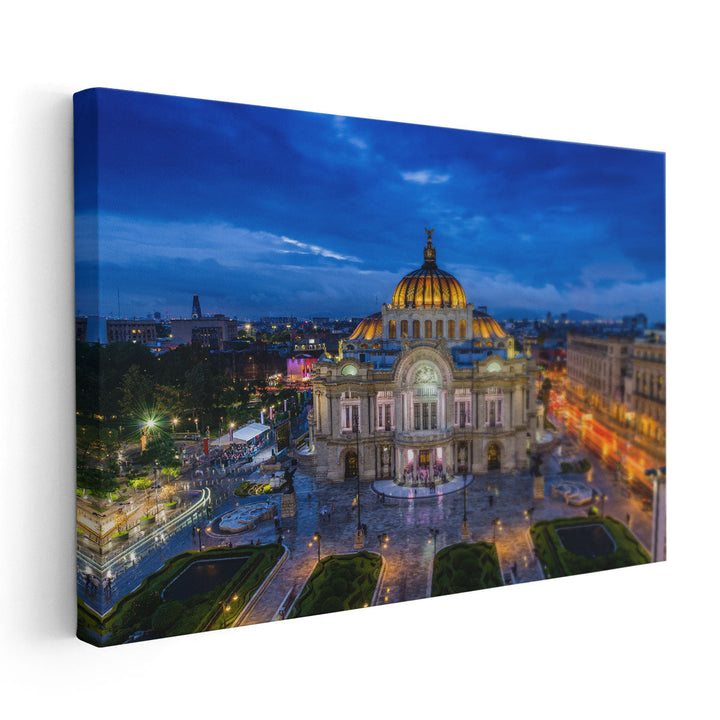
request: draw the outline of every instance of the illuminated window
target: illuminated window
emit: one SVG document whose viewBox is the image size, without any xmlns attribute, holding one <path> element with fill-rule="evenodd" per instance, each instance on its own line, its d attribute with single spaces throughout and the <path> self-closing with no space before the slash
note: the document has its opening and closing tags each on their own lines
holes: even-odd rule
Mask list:
<svg viewBox="0 0 720 720">
<path fill-rule="evenodd" d="M 466 337 L 466 321 L 463 319 L 461 319 L 459 325 L 459 337 L 464 338 Z"/>
<path fill-rule="evenodd" d="M 418 320 L 413 320 L 413 338 L 419 338 L 420 336 L 420 321 Z"/>
<path fill-rule="evenodd" d="M 426 320 L 425 323 L 425 338 L 431 338 L 432 336 L 432 321 L 430 320 Z"/>
<path fill-rule="evenodd" d="M 396 321 L 394 320 L 390 320 L 388 324 L 388 334 L 389 338 L 394 339 L 396 338 Z"/>
<path fill-rule="evenodd" d="M 489 388 L 485 396 L 485 410 L 484 425 L 487 427 L 503 426 L 503 392 L 501 388 Z"/>
<path fill-rule="evenodd" d="M 437 429 L 437 402 L 434 401 L 430 402 L 415 402 L 413 405 L 413 410 L 414 430 L 420 430 Z"/>
<path fill-rule="evenodd" d="M 341 432 L 353 432 L 358 426 L 360 419 L 359 413 L 360 411 L 360 402 L 359 395 L 355 392 L 342 393 L 340 405 L 341 427 Z"/>
<path fill-rule="evenodd" d="M 455 336 L 455 321 L 453 320 L 449 320 L 448 323 L 448 333 L 447 333 L 449 338 L 454 338 Z"/>
<path fill-rule="evenodd" d="M 407 338 L 408 336 L 408 321 L 406 320 L 402 320 L 401 323 L 401 338 Z"/>
<path fill-rule="evenodd" d="M 442 337 L 443 335 L 443 321 L 441 320 L 437 320 L 436 323 L 436 337 Z"/>
</svg>

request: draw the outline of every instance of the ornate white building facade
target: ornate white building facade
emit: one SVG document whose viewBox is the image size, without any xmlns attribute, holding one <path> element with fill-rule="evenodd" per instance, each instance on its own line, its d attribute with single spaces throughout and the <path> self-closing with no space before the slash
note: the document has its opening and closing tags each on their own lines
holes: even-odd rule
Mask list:
<svg viewBox="0 0 720 720">
<path fill-rule="evenodd" d="M 313 408 L 309 441 L 314 450 L 316 476 L 336 481 L 358 477 L 362 480 L 392 478 L 401 483 L 435 483 L 457 473 L 481 474 L 494 471 L 510 472 L 529 468 L 528 450 L 532 450 L 542 430 L 536 403 L 536 366 L 532 358 L 516 354 L 514 341 L 487 312 L 468 303 L 463 288 L 453 276 L 438 268 L 429 230 L 422 267 L 404 277 L 397 285 L 390 304 L 363 320 L 341 345 L 339 360 L 317 362 L 313 376 Z"/>
</svg>

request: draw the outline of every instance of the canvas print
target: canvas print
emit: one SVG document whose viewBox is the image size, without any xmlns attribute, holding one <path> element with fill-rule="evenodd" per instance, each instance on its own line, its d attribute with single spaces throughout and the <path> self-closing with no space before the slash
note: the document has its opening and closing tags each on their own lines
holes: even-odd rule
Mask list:
<svg viewBox="0 0 720 720">
<path fill-rule="evenodd" d="M 514 592 L 500 587 L 665 560 L 665 157 L 661 152 L 590 145 L 106 89 L 90 89 L 75 94 L 75 139 L 78 637 L 95 645 L 106 646 L 383 605 L 468 591 Z"/>
</svg>

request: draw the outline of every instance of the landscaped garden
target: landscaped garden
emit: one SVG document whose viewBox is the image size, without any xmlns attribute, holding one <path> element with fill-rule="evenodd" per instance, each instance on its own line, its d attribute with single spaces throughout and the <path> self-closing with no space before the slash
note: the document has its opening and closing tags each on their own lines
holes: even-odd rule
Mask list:
<svg viewBox="0 0 720 720">
<path fill-rule="evenodd" d="M 288 617 L 300 617 L 365 607 L 371 603 L 378 582 L 382 561 L 379 555 L 365 551 L 356 554 L 328 556 L 320 560 L 294 605 Z"/>
<path fill-rule="evenodd" d="M 501 586 L 503 585 L 495 544 L 487 542 L 460 543 L 444 548 L 437 553 L 434 561 L 431 596 L 438 596 Z"/>
<path fill-rule="evenodd" d="M 602 517 L 594 516 L 540 521 L 533 524 L 530 531 L 537 555 L 541 563 L 546 577 L 560 577 L 643 564 L 651 562 L 650 555 L 625 525 L 611 517 Z"/>
<path fill-rule="evenodd" d="M 146 578 L 136 590 L 119 600 L 107 616 L 102 620 L 82 604 L 77 627 L 79 637 L 97 645 L 112 645 L 124 642 L 132 635 L 141 631 L 150 631 L 154 637 L 165 637 L 222 628 L 232 624 L 279 560 L 283 552 L 282 546 L 276 543 L 260 546 L 242 546 L 234 548 L 214 548 L 201 552 L 185 552 L 172 558 L 160 569 Z M 109 635 L 103 642 L 99 638 Z"/>
<path fill-rule="evenodd" d="M 257 483 L 249 481 L 245 481 L 236 486 L 234 491 L 235 495 L 242 497 L 253 496 L 257 495 L 268 494 L 272 492 L 272 486 L 268 483 Z"/>
<path fill-rule="evenodd" d="M 584 473 L 589 471 L 592 467 L 590 461 L 586 458 L 580 459 L 582 460 L 571 462 L 561 462 L 560 465 L 562 474 L 571 473 Z"/>
</svg>

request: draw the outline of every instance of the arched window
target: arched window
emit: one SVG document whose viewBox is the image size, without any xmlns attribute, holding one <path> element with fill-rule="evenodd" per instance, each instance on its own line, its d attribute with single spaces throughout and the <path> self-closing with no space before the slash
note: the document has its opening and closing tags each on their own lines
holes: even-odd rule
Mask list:
<svg viewBox="0 0 720 720">
<path fill-rule="evenodd" d="M 432 321 L 430 320 L 426 320 L 425 323 L 425 338 L 431 338 L 432 336 Z"/>
<path fill-rule="evenodd" d="M 455 336 L 455 321 L 453 320 L 448 320 L 448 337 L 450 338 L 454 338 Z"/>
<path fill-rule="evenodd" d="M 459 337 L 461 338 L 465 338 L 466 336 L 466 320 L 462 319 L 461 318 L 459 325 Z"/>
<path fill-rule="evenodd" d="M 420 336 L 420 321 L 418 320 L 413 320 L 413 338 L 419 338 Z"/>
<path fill-rule="evenodd" d="M 438 338 L 443 336 L 443 321 L 441 320 L 437 320 L 436 323 L 436 337 L 439 337 Z"/>
<path fill-rule="evenodd" d="M 391 340 L 396 338 L 396 321 L 394 320 L 390 320 L 388 324 L 388 336 Z"/>
<path fill-rule="evenodd" d="M 408 321 L 406 320 L 402 320 L 401 323 L 401 338 L 407 338 L 408 336 Z"/>
</svg>

